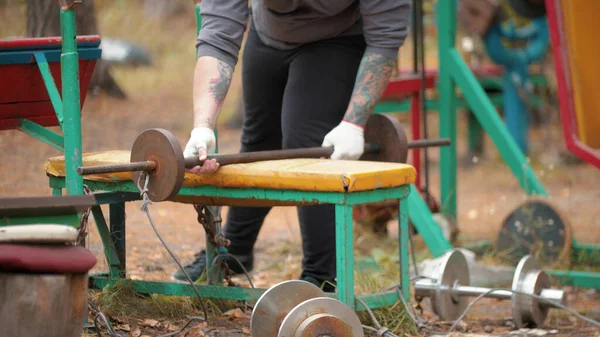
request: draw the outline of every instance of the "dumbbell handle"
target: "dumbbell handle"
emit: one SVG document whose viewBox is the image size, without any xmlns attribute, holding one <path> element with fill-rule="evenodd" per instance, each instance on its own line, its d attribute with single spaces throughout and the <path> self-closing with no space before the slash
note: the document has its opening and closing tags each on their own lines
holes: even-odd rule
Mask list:
<svg viewBox="0 0 600 337">
<path fill-rule="evenodd" d="M 451 288 L 452 296 L 457 299 L 460 297 L 476 297 L 491 290 L 490 288 L 458 285 Z M 415 291 L 417 296 L 425 297 L 429 297 L 437 291 L 438 285 L 434 280 L 428 279 L 420 279 L 415 282 Z M 543 288 L 540 293 L 539 296 L 547 300 L 564 305 L 564 291 L 556 289 Z M 495 290 L 484 297 L 504 300 L 511 300 L 514 293 L 508 290 Z M 546 301 L 540 301 L 540 305 L 543 307 L 554 307 L 556 306 Z"/>
</svg>

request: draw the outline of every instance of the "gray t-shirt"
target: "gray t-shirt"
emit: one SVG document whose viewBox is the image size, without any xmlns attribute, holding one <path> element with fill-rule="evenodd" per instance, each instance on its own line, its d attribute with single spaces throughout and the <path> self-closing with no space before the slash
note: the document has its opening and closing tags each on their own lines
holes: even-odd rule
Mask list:
<svg viewBox="0 0 600 337">
<path fill-rule="evenodd" d="M 343 35 L 363 34 L 367 45 L 367 52 L 374 52 L 395 60 L 400 47 L 404 42 L 408 30 L 410 10 L 410 0 L 252 0 L 252 21 L 260 38 L 267 45 L 277 49 L 289 50 L 304 44 Z M 196 41 L 197 56 L 212 56 L 224 61 L 234 67 L 237 63 L 240 49 L 250 12 L 247 0 L 203 0 L 201 5 L 202 27 Z"/>
</svg>

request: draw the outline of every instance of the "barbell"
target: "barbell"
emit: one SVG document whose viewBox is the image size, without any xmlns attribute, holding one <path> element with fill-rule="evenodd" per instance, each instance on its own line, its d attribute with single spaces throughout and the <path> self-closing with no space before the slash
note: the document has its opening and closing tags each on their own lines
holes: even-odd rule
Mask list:
<svg viewBox="0 0 600 337">
<path fill-rule="evenodd" d="M 152 201 L 162 201 L 167 200 L 175 196 L 183 184 L 186 169 L 204 165 L 197 156 L 184 158 L 181 146 L 175 136 L 165 129 L 156 128 L 143 131 L 135 140 L 132 147 L 130 157 L 130 163 L 110 165 L 87 166 L 79 167 L 77 171 L 79 175 L 86 175 L 125 172 L 132 172 L 133 181 L 137 182 L 143 172 L 148 174 L 147 196 Z M 365 148 L 360 160 L 371 161 L 405 163 L 407 159 L 408 149 L 450 145 L 450 139 L 432 139 L 408 141 L 403 128 L 395 117 L 385 114 L 373 114 L 368 120 L 365 130 Z M 215 159 L 220 166 L 269 160 L 277 160 L 297 158 L 329 158 L 333 152 L 333 147 L 314 147 L 306 148 L 251 152 L 235 154 L 211 155 L 206 159 Z"/>
<path fill-rule="evenodd" d="M 250 321 L 250 332 L 252 337 L 364 337 L 363 327 L 356 313 L 348 306 L 336 299 L 328 297 L 325 292 L 311 283 L 300 280 L 291 280 L 281 282 L 266 290 L 258 300 L 253 309 Z"/>
<path fill-rule="evenodd" d="M 565 305 L 567 301 L 566 294 L 563 290 L 550 288 L 550 280 L 536 259 L 529 255 L 523 257 L 519 262 L 515 270 L 511 290 L 496 290 L 483 297 L 513 301 L 511 306 L 513 322 L 517 328 L 541 326 L 545 320 L 550 308 L 556 307 L 553 303 Z M 431 301 L 433 311 L 443 320 L 457 320 L 467 307 L 467 298 L 479 296 L 492 290 L 488 288 L 470 286 L 470 280 L 468 264 L 464 255 L 458 250 L 452 250 L 443 257 L 440 263 L 437 277 L 430 279 L 420 279 L 415 282 L 415 295 L 422 298 L 429 297 Z M 531 294 L 541 296 L 542 300 L 523 294 Z"/>
</svg>

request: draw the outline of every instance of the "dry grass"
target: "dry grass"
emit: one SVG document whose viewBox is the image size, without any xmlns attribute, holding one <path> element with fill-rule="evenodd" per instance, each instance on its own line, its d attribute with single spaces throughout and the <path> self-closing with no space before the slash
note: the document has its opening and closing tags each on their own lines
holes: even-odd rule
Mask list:
<svg viewBox="0 0 600 337">
<path fill-rule="evenodd" d="M 153 295 L 147 296 L 139 293 L 132 289 L 127 282 L 120 282 L 111 287 L 106 287 L 100 292 L 90 292 L 91 298 L 101 312 L 111 317 L 118 317 L 131 319 L 154 318 L 180 319 L 192 315 L 196 315 L 201 313 L 201 307 L 198 299 L 194 297 L 181 297 L 175 296 Z"/>
</svg>

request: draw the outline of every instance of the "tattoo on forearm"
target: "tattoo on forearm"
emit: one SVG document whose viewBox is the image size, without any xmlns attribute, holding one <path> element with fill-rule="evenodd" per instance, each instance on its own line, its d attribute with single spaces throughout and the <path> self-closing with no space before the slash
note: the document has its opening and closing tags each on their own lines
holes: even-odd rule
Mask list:
<svg viewBox="0 0 600 337">
<path fill-rule="evenodd" d="M 393 72 L 395 61 L 378 54 L 372 53 L 365 53 L 361 62 L 358 72 L 351 100 L 347 111 L 344 117 L 344 120 L 363 126 L 365 126 L 378 100 L 382 95 L 386 87 Z"/>
<path fill-rule="evenodd" d="M 218 112 L 222 106 L 229 88 L 231 81 L 233 68 L 223 61 L 219 61 L 217 66 L 219 75 L 217 77 L 210 79 L 210 85 L 209 92 L 215 101 L 217 108 Z"/>
</svg>

